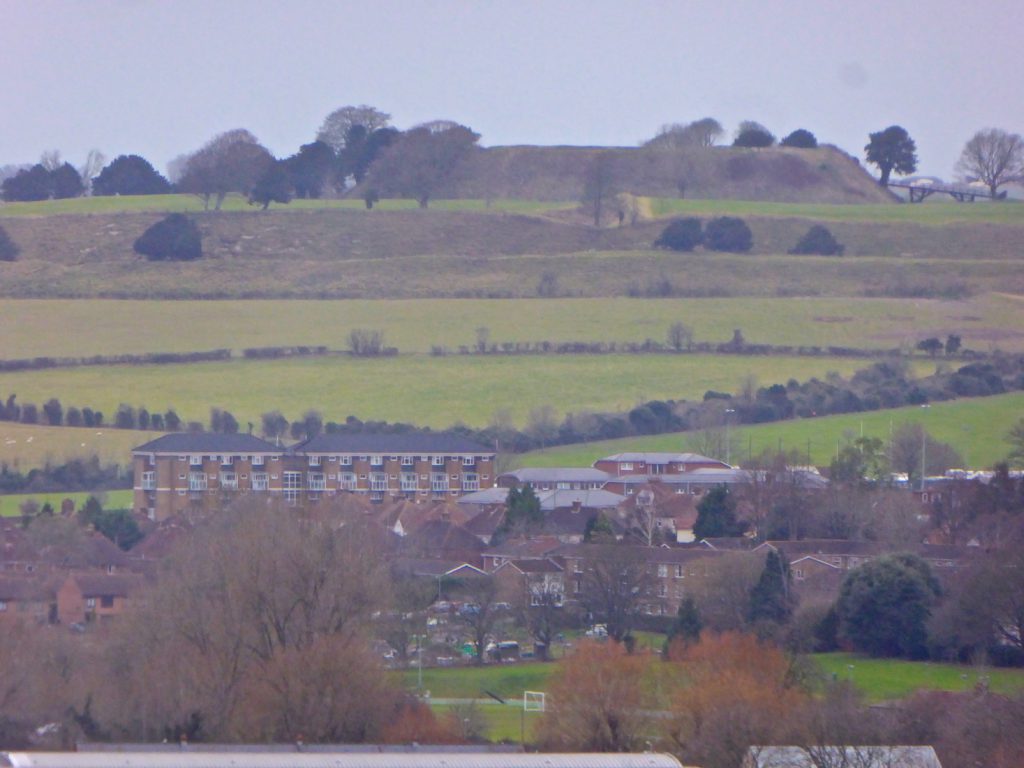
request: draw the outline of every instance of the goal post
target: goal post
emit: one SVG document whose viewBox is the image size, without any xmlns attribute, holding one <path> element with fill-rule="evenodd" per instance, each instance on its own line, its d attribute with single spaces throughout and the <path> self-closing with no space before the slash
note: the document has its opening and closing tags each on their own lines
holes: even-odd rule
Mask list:
<svg viewBox="0 0 1024 768">
<path fill-rule="evenodd" d="M 523 696 L 523 712 L 545 712 L 546 696 L 544 692 L 528 691 L 524 691 Z"/>
</svg>

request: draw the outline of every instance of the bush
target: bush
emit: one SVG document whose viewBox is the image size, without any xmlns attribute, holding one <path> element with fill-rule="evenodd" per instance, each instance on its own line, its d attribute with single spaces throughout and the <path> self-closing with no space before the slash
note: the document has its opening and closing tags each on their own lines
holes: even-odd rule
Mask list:
<svg viewBox="0 0 1024 768">
<path fill-rule="evenodd" d="M 759 128 L 748 128 L 739 133 L 733 143 L 733 146 L 747 148 L 760 148 L 772 146 L 775 142 L 775 138 L 769 131 Z"/>
<path fill-rule="evenodd" d="M 703 242 L 704 238 L 701 219 L 690 217 L 675 220 L 669 223 L 655 241 L 654 246 L 658 248 L 664 248 L 676 251 L 691 251 Z"/>
<path fill-rule="evenodd" d="M 796 129 L 780 141 L 781 146 L 796 148 L 806 148 L 810 149 L 818 147 L 818 143 L 816 138 L 813 133 L 805 129 Z"/>
<path fill-rule="evenodd" d="M 821 225 L 813 225 L 789 252 L 791 254 L 840 255 L 844 253 L 845 247 L 839 243 L 828 229 Z"/>
<path fill-rule="evenodd" d="M 148 228 L 134 243 L 134 250 L 152 261 L 171 261 L 194 260 L 202 257 L 201 234 L 195 222 L 183 214 L 176 213 L 170 215 Z"/>
<path fill-rule="evenodd" d="M 714 251 L 725 252 L 747 252 L 752 248 L 753 242 L 752 232 L 743 220 L 735 217 L 726 216 L 711 219 L 705 227 L 704 238 L 704 246 Z"/>
<path fill-rule="evenodd" d="M 0 225 L 0 261 L 14 261 L 21 250 L 9 236 L 4 228 Z"/>
</svg>

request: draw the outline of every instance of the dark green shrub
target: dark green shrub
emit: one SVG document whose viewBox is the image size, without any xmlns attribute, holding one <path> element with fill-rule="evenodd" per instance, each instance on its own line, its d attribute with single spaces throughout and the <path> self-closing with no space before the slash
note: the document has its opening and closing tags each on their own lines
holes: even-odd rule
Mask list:
<svg viewBox="0 0 1024 768">
<path fill-rule="evenodd" d="M 767 130 L 760 128 L 749 128 L 740 132 L 735 139 L 733 143 L 733 147 L 754 148 L 762 148 L 772 146 L 775 142 L 775 137 Z"/>
<path fill-rule="evenodd" d="M 196 223 L 183 214 L 175 213 L 170 215 L 148 228 L 134 243 L 134 250 L 152 261 L 171 261 L 194 260 L 202 257 L 201 234 Z"/>
<path fill-rule="evenodd" d="M 707 223 L 704 233 L 704 246 L 712 251 L 741 253 L 747 252 L 752 248 L 753 242 L 752 231 L 741 218 L 725 216 L 712 219 Z"/>
<path fill-rule="evenodd" d="M 818 142 L 814 134 L 806 129 L 796 129 L 780 141 L 781 146 L 796 148 L 818 148 Z"/>
<path fill-rule="evenodd" d="M 21 249 L 17 245 L 9 236 L 4 228 L 0 225 L 0 261 L 15 261 Z"/>
<path fill-rule="evenodd" d="M 673 220 L 667 225 L 654 243 L 655 247 L 679 251 L 691 251 L 703 242 L 704 238 L 701 219 L 690 217 Z"/>
<path fill-rule="evenodd" d="M 843 255 L 845 249 L 843 245 L 839 243 L 828 229 L 821 225 L 813 225 L 789 252 L 791 254 Z"/>
</svg>

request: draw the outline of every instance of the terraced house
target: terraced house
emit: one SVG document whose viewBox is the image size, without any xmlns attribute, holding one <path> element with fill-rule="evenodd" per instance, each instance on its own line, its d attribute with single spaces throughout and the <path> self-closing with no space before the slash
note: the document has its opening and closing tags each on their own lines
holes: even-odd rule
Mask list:
<svg viewBox="0 0 1024 768">
<path fill-rule="evenodd" d="M 162 436 L 133 450 L 134 486 L 134 509 L 158 520 L 189 510 L 212 511 L 232 496 L 243 493 L 264 493 L 281 497 L 290 505 L 300 506 L 342 493 L 363 494 L 378 502 L 388 498 L 436 500 L 460 496 L 494 484 L 495 452 L 470 440 L 450 434 L 322 434 L 287 448 L 250 435 L 207 433 L 176 433 Z"/>
</svg>

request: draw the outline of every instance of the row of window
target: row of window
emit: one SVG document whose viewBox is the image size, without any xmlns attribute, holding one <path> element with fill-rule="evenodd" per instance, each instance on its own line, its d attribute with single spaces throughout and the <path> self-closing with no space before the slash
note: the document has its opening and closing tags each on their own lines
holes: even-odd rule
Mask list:
<svg viewBox="0 0 1024 768">
<path fill-rule="evenodd" d="M 386 460 L 400 462 L 401 466 L 414 466 L 417 461 L 424 463 L 428 462 L 433 466 L 444 466 L 448 461 L 460 463 L 464 466 L 474 466 L 479 462 L 488 460 L 486 456 L 461 455 L 457 456 L 438 455 L 424 456 L 405 455 L 401 456 L 367 455 L 309 455 L 308 460 L 310 466 L 321 466 L 324 461 L 349 466 L 358 461 L 369 462 L 371 466 L 383 466 Z M 202 466 L 205 461 L 218 462 L 224 466 L 230 466 L 237 462 L 250 461 L 253 466 L 262 466 L 268 458 L 272 460 L 281 459 L 280 455 L 214 455 L 192 454 L 179 456 L 178 461 L 187 462 L 192 466 Z M 155 455 L 151 454 L 147 457 L 149 465 L 155 465 Z"/>
<path fill-rule="evenodd" d="M 236 472 L 222 472 L 217 475 L 208 475 L 204 472 L 189 472 L 187 478 L 189 491 L 207 491 L 210 479 L 218 479 L 221 490 L 237 490 L 239 478 Z M 338 473 L 337 478 L 341 490 L 358 490 L 358 480 L 369 480 L 370 491 L 389 491 L 389 476 L 385 473 L 372 473 L 358 476 L 354 473 Z M 305 490 L 314 492 L 327 490 L 327 479 L 334 479 L 335 475 L 311 472 L 306 474 Z M 419 481 L 428 479 L 427 474 L 401 473 L 400 477 L 391 474 L 390 480 L 400 479 L 399 488 L 404 491 L 415 491 L 419 489 Z M 444 473 L 430 473 L 429 478 L 431 491 L 449 491 L 450 480 L 459 481 L 460 475 L 448 475 Z M 303 490 L 303 473 L 296 471 L 282 472 L 282 488 L 286 491 Z M 480 487 L 480 476 L 475 473 L 465 473 L 460 476 L 462 491 L 477 491 Z M 251 490 L 267 490 L 269 486 L 268 474 L 264 472 L 252 472 Z M 144 472 L 141 486 L 143 490 L 155 490 L 155 472 Z M 186 475 L 179 475 L 179 480 L 186 480 Z"/>
</svg>

